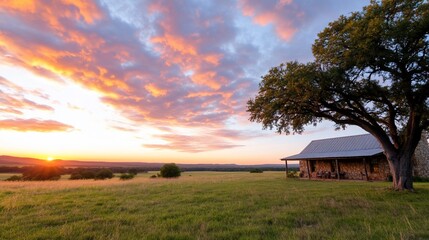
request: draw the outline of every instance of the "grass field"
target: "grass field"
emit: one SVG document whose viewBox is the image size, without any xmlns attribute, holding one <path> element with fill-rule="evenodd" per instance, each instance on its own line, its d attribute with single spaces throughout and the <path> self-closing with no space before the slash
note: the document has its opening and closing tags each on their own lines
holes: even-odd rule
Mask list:
<svg viewBox="0 0 429 240">
<path fill-rule="evenodd" d="M 140 174 L 133 180 L 121 181 L 117 178 L 103 181 L 85 180 L 72 181 L 64 179 L 54 182 L 0 182 L 0 239 L 429 239 L 429 183 L 415 183 L 417 193 L 395 192 L 388 190 L 390 183 L 384 182 L 314 181 L 291 179 L 286 180 L 282 172 L 265 172 L 261 174 L 204 172 L 186 172 L 178 179 L 149 179 L 150 174 Z M 0 179 L 5 179 L 7 175 L 0 175 Z"/>
</svg>

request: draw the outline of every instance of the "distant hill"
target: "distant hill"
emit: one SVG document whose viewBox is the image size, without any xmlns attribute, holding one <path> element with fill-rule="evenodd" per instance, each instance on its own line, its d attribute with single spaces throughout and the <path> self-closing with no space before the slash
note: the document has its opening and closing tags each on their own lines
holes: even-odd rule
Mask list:
<svg viewBox="0 0 429 240">
<path fill-rule="evenodd" d="M 51 163 L 61 167 L 74 168 L 82 167 L 83 168 L 116 167 L 122 167 L 127 168 L 136 167 L 143 168 L 149 170 L 159 170 L 164 163 L 133 162 L 113 162 L 91 161 L 63 160 L 53 160 Z M 245 170 L 258 168 L 264 170 L 284 170 L 284 164 L 269 164 L 249 165 L 227 164 L 186 164 L 176 163 L 180 168 L 184 170 L 199 170 L 230 171 L 245 171 Z M 9 156 L 2 155 L 0 158 L 0 165 L 7 166 L 23 166 L 46 165 L 47 162 L 44 160 L 32 158 L 28 158 Z M 298 164 L 289 164 L 289 168 L 298 168 Z"/>
<path fill-rule="evenodd" d="M 28 158 L 9 156 L 1 155 L 0 158 L 0 165 L 22 166 L 41 165 L 46 163 L 46 161 L 38 159 L 32 158 Z"/>
</svg>

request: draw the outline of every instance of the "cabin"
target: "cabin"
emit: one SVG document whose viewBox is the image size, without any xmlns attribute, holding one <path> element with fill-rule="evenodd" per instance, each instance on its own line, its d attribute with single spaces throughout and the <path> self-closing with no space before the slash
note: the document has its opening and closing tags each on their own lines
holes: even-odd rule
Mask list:
<svg viewBox="0 0 429 240">
<path fill-rule="evenodd" d="M 376 139 L 370 134 L 359 135 L 317 140 L 313 141 L 298 154 L 286 157 L 281 159 L 287 165 L 287 161 L 299 161 L 300 177 L 305 178 L 333 179 L 372 180 L 388 180 L 390 173 L 390 169 L 382 148 Z M 425 133 L 422 137 L 424 140 L 420 142 L 416 150 L 414 162 L 414 174 L 423 177 L 429 177 L 429 149 Z"/>
</svg>

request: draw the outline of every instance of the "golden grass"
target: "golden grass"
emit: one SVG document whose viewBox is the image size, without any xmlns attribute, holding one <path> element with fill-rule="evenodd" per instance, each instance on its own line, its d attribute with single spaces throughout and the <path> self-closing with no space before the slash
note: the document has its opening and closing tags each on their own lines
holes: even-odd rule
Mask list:
<svg viewBox="0 0 429 240">
<path fill-rule="evenodd" d="M 232 173 L 218 172 L 184 172 L 181 177 L 169 179 L 159 178 L 152 179 L 151 176 L 158 172 L 148 172 L 150 173 L 138 174 L 136 178 L 129 180 L 121 180 L 117 177 L 105 180 L 94 180 L 90 179 L 86 180 L 69 180 L 69 175 L 64 175 L 59 181 L 14 181 L 11 182 L 7 181 L 1 181 L 15 174 L 0 174 L 0 183 L 0 188 L 4 190 L 46 190 L 50 189 L 54 190 L 75 188 L 98 187 L 112 186 L 134 184 L 152 185 L 170 183 L 180 184 L 181 183 L 203 182 L 208 183 L 216 183 L 234 180 L 238 180 L 250 174 L 247 172 L 236 172 Z M 253 174 L 250 176 L 254 176 L 258 177 L 258 174 Z M 272 172 L 275 174 L 282 174 L 278 172 Z"/>
</svg>

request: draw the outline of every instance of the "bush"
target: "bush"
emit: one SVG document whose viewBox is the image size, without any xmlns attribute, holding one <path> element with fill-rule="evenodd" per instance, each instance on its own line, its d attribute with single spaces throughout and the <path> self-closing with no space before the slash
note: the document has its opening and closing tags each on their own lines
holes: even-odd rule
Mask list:
<svg viewBox="0 0 429 240">
<path fill-rule="evenodd" d="M 75 171 L 71 173 L 70 178 L 70 180 L 87 179 L 95 179 L 99 180 L 110 179 L 114 177 L 113 172 L 109 169 L 76 169 Z M 134 174 L 130 174 L 128 175 L 132 175 Z"/>
<path fill-rule="evenodd" d="M 88 179 L 94 179 L 96 175 L 97 174 L 93 171 L 85 169 L 77 169 L 73 172 L 72 172 L 69 179 L 71 180 Z"/>
<path fill-rule="evenodd" d="M 74 172 L 73 174 L 72 172 L 69 179 L 72 180 L 76 180 L 83 179 L 82 173 L 81 175 L 79 172 Z"/>
<path fill-rule="evenodd" d="M 149 177 L 151 178 L 157 178 L 157 175 L 153 175 L 151 176 Z"/>
<path fill-rule="evenodd" d="M 136 168 L 130 168 L 128 171 L 129 174 L 136 175 L 140 172 L 142 172 L 138 169 Z"/>
<path fill-rule="evenodd" d="M 59 180 L 61 177 L 61 172 L 57 167 L 53 166 L 38 166 L 29 169 L 23 173 L 23 175 L 22 179 L 28 181 L 35 181 L 54 180 Z"/>
<path fill-rule="evenodd" d="M 6 179 L 4 180 L 6 181 L 22 181 L 22 179 L 23 181 L 22 176 L 16 175 L 14 175 Z"/>
<path fill-rule="evenodd" d="M 88 170 L 84 170 L 78 173 L 80 173 L 82 177 L 82 179 L 94 179 L 96 177 L 96 173 L 94 171 Z"/>
<path fill-rule="evenodd" d="M 102 169 L 98 171 L 95 175 L 95 179 L 101 179 L 99 180 L 110 179 L 114 177 L 113 172 L 109 169 Z"/>
<path fill-rule="evenodd" d="M 249 172 L 251 173 L 263 173 L 263 170 L 259 169 L 254 169 Z"/>
<path fill-rule="evenodd" d="M 302 173 L 295 171 L 291 171 L 287 173 L 287 177 L 290 178 L 296 178 L 300 177 L 300 174 Z"/>
<path fill-rule="evenodd" d="M 172 178 L 179 177 L 181 174 L 180 168 L 174 163 L 170 163 L 172 164 L 165 164 L 160 170 L 160 175 L 165 178 Z"/>
<path fill-rule="evenodd" d="M 135 174 L 130 174 L 132 173 L 128 174 L 124 173 L 125 174 L 121 174 L 120 177 L 121 180 L 129 180 L 134 178 L 135 176 Z"/>
</svg>

